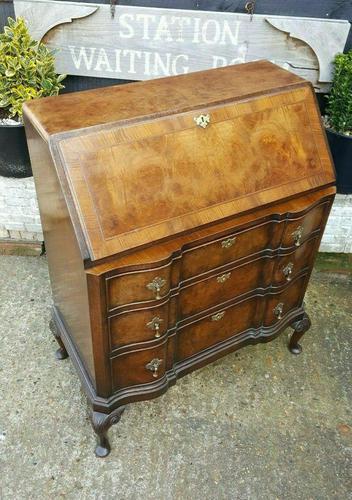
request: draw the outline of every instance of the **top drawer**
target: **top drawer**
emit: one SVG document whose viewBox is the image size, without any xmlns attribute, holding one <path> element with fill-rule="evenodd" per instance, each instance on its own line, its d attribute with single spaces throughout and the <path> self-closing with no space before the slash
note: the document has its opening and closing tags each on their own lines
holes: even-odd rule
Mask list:
<svg viewBox="0 0 352 500">
<path fill-rule="evenodd" d="M 288 221 L 284 231 L 282 243 L 282 247 L 300 246 L 309 236 L 313 232 L 320 229 L 325 218 L 325 214 L 328 207 L 331 203 L 331 201 L 327 201 L 315 207 L 303 216 L 295 218 L 290 218 Z"/>
<path fill-rule="evenodd" d="M 182 278 L 186 279 L 226 264 L 246 256 L 248 256 L 267 249 L 272 249 L 278 246 L 281 235 L 282 222 L 269 221 L 260 225 L 245 230 L 234 232 L 226 237 L 220 238 L 185 251 L 182 258 Z"/>
<path fill-rule="evenodd" d="M 108 278 L 106 283 L 107 289 L 107 300 L 109 309 L 113 309 L 126 304 L 148 301 L 158 300 L 168 295 L 172 284 L 172 275 L 171 277 L 172 267 L 170 263 L 164 266 L 147 270 L 124 273 Z"/>
</svg>

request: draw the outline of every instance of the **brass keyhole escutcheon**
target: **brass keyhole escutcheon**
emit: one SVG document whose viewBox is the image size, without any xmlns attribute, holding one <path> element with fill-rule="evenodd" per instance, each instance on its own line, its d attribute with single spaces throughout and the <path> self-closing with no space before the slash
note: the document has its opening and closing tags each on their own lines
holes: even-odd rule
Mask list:
<svg viewBox="0 0 352 500">
<path fill-rule="evenodd" d="M 194 120 L 197 125 L 198 126 L 205 129 L 209 124 L 210 122 L 210 115 L 208 114 L 202 114 L 194 118 Z"/>
<path fill-rule="evenodd" d="M 228 272 L 222 275 L 217 277 L 216 280 L 219 283 L 223 283 L 227 281 L 230 277 L 231 276 L 231 272 Z"/>
<path fill-rule="evenodd" d="M 220 311 L 222 312 L 219 312 L 211 316 L 211 320 L 214 321 L 219 321 L 224 317 L 225 313 L 225 311 Z"/>
<path fill-rule="evenodd" d="M 225 249 L 229 248 L 233 246 L 236 240 L 236 237 L 231 237 L 226 239 L 221 242 L 221 247 Z"/>
</svg>

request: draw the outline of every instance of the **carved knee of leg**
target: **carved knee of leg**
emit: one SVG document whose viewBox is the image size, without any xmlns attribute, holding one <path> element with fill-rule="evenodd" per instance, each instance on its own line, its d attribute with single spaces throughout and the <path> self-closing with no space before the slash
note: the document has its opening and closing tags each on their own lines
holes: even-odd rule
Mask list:
<svg viewBox="0 0 352 500">
<path fill-rule="evenodd" d="M 96 411 L 92 411 L 91 416 L 91 420 L 94 431 L 97 435 L 98 439 L 98 443 L 95 449 L 95 455 L 100 458 L 104 458 L 109 454 L 111 449 L 109 441 L 107 437 L 107 433 L 110 427 L 115 424 L 119 422 L 121 415 L 126 407 L 120 407 L 111 413 L 107 414 Z"/>
</svg>

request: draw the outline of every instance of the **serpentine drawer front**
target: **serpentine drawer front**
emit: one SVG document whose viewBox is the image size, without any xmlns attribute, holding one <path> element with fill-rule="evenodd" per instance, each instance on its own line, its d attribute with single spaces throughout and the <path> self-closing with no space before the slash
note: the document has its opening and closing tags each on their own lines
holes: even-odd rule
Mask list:
<svg viewBox="0 0 352 500">
<path fill-rule="evenodd" d="M 266 249 L 274 248 L 278 245 L 280 238 L 280 230 L 276 229 L 279 223 L 271 221 L 267 221 L 257 226 L 240 231 L 234 231 L 226 236 L 185 251 L 183 255 L 182 266 L 182 278 L 187 279 L 235 261 L 241 258 L 250 256 Z"/>
<path fill-rule="evenodd" d="M 182 376 L 248 344 L 272 340 L 290 325 L 294 331 L 288 346 L 293 354 L 300 354 L 301 348 L 298 342 L 311 323 L 303 306 L 304 296 L 335 192 L 335 176 L 313 90 L 306 81 L 266 61 L 251 63 L 173 77 L 29 101 L 24 106 L 24 119 L 44 232 L 54 303 L 51 327 L 60 347 L 56 356 L 62 360 L 69 355 L 77 370 L 91 406 L 92 425 L 98 437 L 96 456 L 103 457 L 110 452 L 107 429 L 118 421 L 126 404 L 159 396 Z M 97 96 L 105 105 L 96 107 Z"/>
<path fill-rule="evenodd" d="M 330 202 L 325 202 L 310 210 L 304 215 L 297 218 L 293 218 L 289 220 L 285 229 L 282 244 L 282 246 L 286 247 L 294 245 L 298 247 L 315 231 L 319 230 L 324 219 L 324 213 L 325 213 Z"/>
<path fill-rule="evenodd" d="M 168 300 L 161 305 L 133 310 L 124 312 L 109 318 L 109 327 L 111 347 L 112 349 L 139 342 L 144 342 L 163 337 L 167 331 L 172 325 L 172 319 L 169 314 L 170 304 Z"/>
<path fill-rule="evenodd" d="M 182 318 L 192 315 L 232 299 L 233 298 L 252 291 L 258 288 L 266 288 L 270 283 L 274 259 L 267 257 L 262 257 L 257 259 L 233 268 L 227 269 L 194 284 L 181 289 L 179 295 L 179 317 Z"/>
<path fill-rule="evenodd" d="M 300 307 L 302 303 L 304 292 L 304 286 L 307 280 L 307 274 L 304 274 L 296 279 L 290 284 L 285 287 L 284 290 L 273 293 L 268 295 L 267 302 L 265 308 L 266 309 L 264 321 L 264 325 L 265 327 L 282 322 L 292 311 Z"/>
<path fill-rule="evenodd" d="M 312 266 L 312 262 L 316 253 L 320 240 L 318 236 L 310 238 L 303 243 L 299 247 L 292 251 L 292 250 L 284 255 L 280 255 L 275 264 L 273 279 L 273 283 L 277 284 L 281 284 L 292 281 L 293 278 L 303 270 L 309 270 Z"/>
<path fill-rule="evenodd" d="M 257 315 L 263 301 L 263 297 L 253 297 L 239 303 L 221 308 L 219 311 L 211 313 L 197 321 L 195 321 L 184 327 L 179 329 L 178 335 L 177 350 L 176 357 L 178 361 L 189 358 L 206 349 L 228 339 L 241 332 L 245 331 L 249 328 L 255 328 L 258 324 Z"/>
<path fill-rule="evenodd" d="M 112 367 L 112 380 L 113 390 L 116 391 L 119 389 L 135 385 L 152 383 L 164 376 L 167 362 L 167 344 L 164 340 L 164 343 L 156 347 L 147 348 L 120 354 L 112 359 L 111 363 Z"/>
<path fill-rule="evenodd" d="M 128 304 L 138 302 L 142 302 L 158 300 L 166 296 L 169 292 L 171 285 L 171 266 L 167 265 L 162 267 L 139 272 L 134 272 L 121 275 L 107 280 L 107 292 L 109 309 Z"/>
</svg>

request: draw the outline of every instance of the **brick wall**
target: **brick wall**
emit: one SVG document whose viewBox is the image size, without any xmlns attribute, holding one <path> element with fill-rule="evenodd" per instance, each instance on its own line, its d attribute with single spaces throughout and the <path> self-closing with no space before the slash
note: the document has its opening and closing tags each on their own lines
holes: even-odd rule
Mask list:
<svg viewBox="0 0 352 500">
<path fill-rule="evenodd" d="M 0 177 L 0 239 L 43 241 L 42 231 L 33 178 L 17 179 Z"/>
<path fill-rule="evenodd" d="M 332 208 L 320 247 L 320 252 L 329 252 L 352 253 L 352 195 L 345 195 L 337 194 Z"/>
<path fill-rule="evenodd" d="M 11 179 L 0 177 L 0 239 L 43 241 L 43 238 L 33 178 L 21 179 Z M 319 251 L 326 252 L 352 253 L 352 195 L 337 195 L 331 212 L 323 239 Z"/>
</svg>

